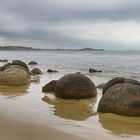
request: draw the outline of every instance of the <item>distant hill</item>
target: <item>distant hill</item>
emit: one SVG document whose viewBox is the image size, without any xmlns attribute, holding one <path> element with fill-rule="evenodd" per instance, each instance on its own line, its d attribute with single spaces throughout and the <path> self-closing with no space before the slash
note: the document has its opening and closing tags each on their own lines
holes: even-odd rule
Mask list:
<svg viewBox="0 0 140 140">
<path fill-rule="evenodd" d="M 58 49 L 44 49 L 44 50 L 46 50 L 46 51 L 104 51 L 104 49 L 82 48 L 81 49 L 59 49 L 59 48 Z M 43 49 L 42 49 L 43 50 Z"/>
<path fill-rule="evenodd" d="M 0 46 L 0 50 L 38 50 L 40 49 L 35 49 L 31 47 L 27 47 L 19 46 Z"/>
<path fill-rule="evenodd" d="M 37 49 L 30 47 L 16 46 L 0 46 L 0 50 L 34 50 L 47 51 L 104 51 L 104 49 L 98 49 L 88 48 L 74 49 L 58 49 L 60 48 L 56 49 Z"/>
<path fill-rule="evenodd" d="M 78 51 L 104 51 L 104 49 L 100 49 L 88 48 L 81 48 L 83 49 L 78 49 Z"/>
</svg>

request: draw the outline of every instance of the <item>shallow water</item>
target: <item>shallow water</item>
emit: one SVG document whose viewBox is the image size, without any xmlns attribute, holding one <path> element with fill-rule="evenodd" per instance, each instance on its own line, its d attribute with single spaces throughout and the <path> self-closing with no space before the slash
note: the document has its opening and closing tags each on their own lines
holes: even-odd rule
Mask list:
<svg viewBox="0 0 140 140">
<path fill-rule="evenodd" d="M 124 60 L 128 59 L 134 62 L 134 56 L 138 56 L 136 52 L 133 54 L 123 54 L 125 52 L 121 52 L 122 54 L 114 53 L 100 52 L 89 53 L 84 52 L 80 52 L 76 54 L 72 52 L 68 52 L 64 53 L 60 52 L 15 52 L 17 51 L 9 52 L 5 51 L 0 53 L 1 59 L 8 58 L 9 60 L 16 59 L 25 60 L 23 61 L 28 62 L 31 60 L 36 60 L 40 64 L 36 67 L 40 67 L 44 74 L 40 76 L 40 83 L 33 83 L 29 86 L 23 87 L 12 87 L 0 86 L 0 111 L 1 111 L 11 118 L 20 122 L 27 123 L 33 123 L 38 124 L 43 126 L 46 125 L 66 133 L 79 136 L 90 140 L 94 138 L 99 139 L 115 139 L 113 140 L 121 139 L 125 139 L 136 140 L 140 139 L 140 117 L 129 117 L 116 115 L 107 113 L 108 114 L 97 113 L 97 109 L 98 103 L 101 97 L 101 90 L 98 90 L 98 94 L 97 98 L 81 100 L 67 100 L 61 99 L 54 97 L 51 93 L 46 95 L 41 91 L 42 87 L 48 82 L 55 79 L 58 79 L 65 74 L 68 73 L 79 71 L 85 74 L 97 85 L 106 82 L 113 77 L 116 76 L 125 74 L 126 77 L 131 77 L 135 76 L 139 80 L 139 76 L 136 69 L 140 67 L 137 61 L 133 64 L 129 64 L 128 62 L 124 63 L 124 69 L 121 67 Z M 98 69 L 104 69 L 103 73 L 92 74 L 88 74 L 88 68 L 94 66 Z M 47 68 L 54 68 L 60 71 L 59 73 L 47 74 Z M 108 63 L 108 67 L 103 65 L 105 57 Z M 134 68 L 131 68 L 131 65 L 138 66 Z M 118 62 L 122 58 L 122 64 Z M 125 59 L 123 55 L 128 55 Z M 118 57 L 117 61 L 114 60 Z M 112 65 L 115 62 L 117 64 Z M 136 58 L 139 60 L 140 58 Z"/>
</svg>

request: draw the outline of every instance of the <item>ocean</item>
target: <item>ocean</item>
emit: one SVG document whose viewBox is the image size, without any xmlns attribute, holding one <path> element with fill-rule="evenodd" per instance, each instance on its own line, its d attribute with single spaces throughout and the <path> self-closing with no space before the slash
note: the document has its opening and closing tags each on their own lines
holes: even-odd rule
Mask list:
<svg viewBox="0 0 140 140">
<path fill-rule="evenodd" d="M 139 65 L 140 59 L 140 51 L 115 51 L 111 50 L 113 51 L 0 51 L 0 59 L 6 59 L 10 60 L 17 59 L 25 61 L 27 63 L 32 60 L 34 60 L 38 62 L 39 63 L 39 67 L 43 69 L 44 73 L 48 68 L 58 69 L 61 72 L 74 72 L 79 71 L 84 73 L 88 72 L 88 68 L 93 68 L 104 71 L 98 76 L 109 77 L 120 76 L 133 77 L 137 79 L 140 79 L 139 71 L 140 69 L 140 63 Z"/>
<path fill-rule="evenodd" d="M 106 82 L 114 77 L 120 76 L 132 78 L 140 81 L 140 76 L 139 72 L 140 68 L 140 51 L 115 51 L 111 50 L 109 51 L 105 51 L 0 51 L 0 59 L 7 59 L 10 61 L 17 59 L 21 60 L 27 63 L 33 60 L 38 62 L 38 66 L 30 66 L 29 68 L 37 67 L 42 70 L 43 74 L 39 76 L 41 82 L 37 83 L 33 83 L 28 87 L 24 88 L 0 87 L 0 112 L 3 112 L 15 120 L 26 123 L 33 123 L 43 125 L 48 125 L 60 131 L 73 135 L 79 136 L 83 138 L 88 140 L 92 140 L 96 135 L 96 139 L 115 140 L 125 140 L 123 139 L 138 140 L 140 137 L 140 118 L 122 116 L 111 114 L 105 114 L 97 113 L 97 109 L 99 101 L 102 95 L 102 91 L 98 89 L 98 95 L 96 99 L 76 100 L 66 100 L 57 98 L 50 94 L 45 95 L 42 91 L 42 87 L 47 83 L 52 80 L 58 79 L 67 73 L 71 73 L 80 72 L 84 74 L 90 78 L 96 85 Z M 96 73 L 92 74 L 88 72 L 88 68 L 93 68 L 98 70 L 102 70 L 102 73 Z M 47 69 L 53 69 L 58 70 L 58 73 L 47 73 Z M 0 63 L 1 66 L 5 63 Z"/>
</svg>

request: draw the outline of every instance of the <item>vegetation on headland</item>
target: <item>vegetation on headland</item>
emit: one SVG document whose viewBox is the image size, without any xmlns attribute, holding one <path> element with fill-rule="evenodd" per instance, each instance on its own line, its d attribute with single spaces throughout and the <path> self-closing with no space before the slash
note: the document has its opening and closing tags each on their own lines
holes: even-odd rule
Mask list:
<svg viewBox="0 0 140 140">
<path fill-rule="evenodd" d="M 15 46 L 0 46 L 0 50 L 41 50 L 45 51 L 43 50 L 48 51 L 104 51 L 104 49 L 100 49 L 88 48 L 74 49 L 58 49 L 60 48 L 54 49 L 38 49 L 31 47 L 16 46 Z"/>
</svg>

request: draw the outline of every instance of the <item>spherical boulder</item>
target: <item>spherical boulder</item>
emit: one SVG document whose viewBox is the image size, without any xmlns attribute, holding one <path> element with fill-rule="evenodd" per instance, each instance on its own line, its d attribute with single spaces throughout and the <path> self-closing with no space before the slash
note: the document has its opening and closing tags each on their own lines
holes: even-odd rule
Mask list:
<svg viewBox="0 0 140 140">
<path fill-rule="evenodd" d="M 102 97 L 99 103 L 98 110 L 98 112 L 107 113 L 113 113 L 121 115 L 130 116 L 140 117 L 140 86 L 136 85 L 137 84 L 127 83 L 119 83 L 109 88 Z"/>
<path fill-rule="evenodd" d="M 30 75 L 25 68 L 19 65 L 15 65 L 9 64 L 8 65 L 4 67 L 3 71 L 0 72 L 0 85 L 16 86 L 21 86 L 30 84 L 31 79 Z"/>
<path fill-rule="evenodd" d="M 11 63 L 8 63 L 0 67 L 0 71 L 2 71 L 7 68 L 7 67 L 11 65 Z"/>
<path fill-rule="evenodd" d="M 12 63 L 12 65 L 18 65 L 22 67 L 29 73 L 30 73 L 30 71 L 27 65 L 25 65 L 27 64 L 20 60 L 13 60 Z"/>
<path fill-rule="evenodd" d="M 69 74 L 64 76 L 58 80 L 55 88 L 55 96 L 58 97 L 68 99 L 79 99 L 95 97 L 97 94 L 96 88 L 94 84 L 89 78 L 82 74 Z"/>
<path fill-rule="evenodd" d="M 115 85 L 116 84 L 123 83 L 124 79 L 123 77 L 116 77 L 112 79 L 105 85 L 105 87 L 103 89 L 103 94 L 111 87 Z"/>
<path fill-rule="evenodd" d="M 31 70 L 31 75 L 37 75 L 42 74 L 42 72 L 39 68 L 35 68 Z"/>
<path fill-rule="evenodd" d="M 103 89 L 103 94 L 111 87 L 117 84 L 122 83 L 130 83 L 140 86 L 140 82 L 136 80 L 130 78 L 116 77 L 112 79 L 105 85 L 105 87 Z"/>
<path fill-rule="evenodd" d="M 55 92 L 56 84 L 57 84 L 57 80 L 54 80 L 48 83 L 42 88 L 42 92 Z"/>
</svg>

